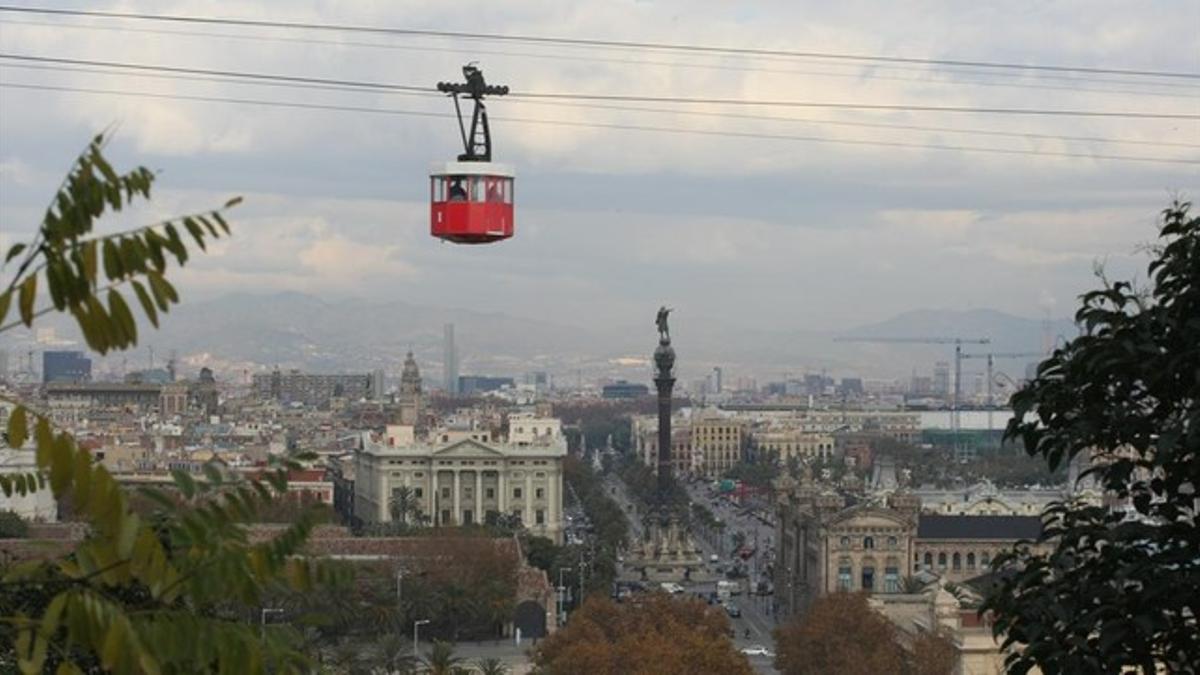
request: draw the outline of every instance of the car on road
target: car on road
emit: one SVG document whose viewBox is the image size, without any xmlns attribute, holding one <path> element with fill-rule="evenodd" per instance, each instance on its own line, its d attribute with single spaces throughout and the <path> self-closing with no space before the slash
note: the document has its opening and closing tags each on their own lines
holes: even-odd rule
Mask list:
<svg viewBox="0 0 1200 675">
<path fill-rule="evenodd" d="M 682 593 L 685 589 L 680 585 L 673 582 L 663 582 L 659 585 L 663 590 L 671 594 L 675 594 Z"/>
<path fill-rule="evenodd" d="M 725 610 L 728 615 L 733 618 L 741 618 L 741 611 L 736 605 L 732 604 L 725 604 L 724 607 Z"/>
<path fill-rule="evenodd" d="M 765 647 L 761 645 L 752 645 L 741 649 L 742 653 L 748 656 L 755 656 L 774 657 L 773 653 Z"/>
<path fill-rule="evenodd" d="M 716 554 L 711 554 L 709 559 L 710 563 L 715 564 L 719 563 L 720 559 L 718 555 Z"/>
</svg>

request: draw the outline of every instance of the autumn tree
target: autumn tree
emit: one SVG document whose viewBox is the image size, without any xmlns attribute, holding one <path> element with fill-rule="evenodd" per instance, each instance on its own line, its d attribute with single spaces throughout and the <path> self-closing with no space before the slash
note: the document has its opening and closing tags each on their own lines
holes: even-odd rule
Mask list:
<svg viewBox="0 0 1200 675">
<path fill-rule="evenodd" d="M 828 673 L 838 673 L 842 675 L 874 675 L 880 673 L 901 673 L 905 662 L 903 650 L 897 642 L 896 628 L 888 619 L 870 608 L 865 594 L 834 593 L 818 599 L 809 610 L 775 631 L 776 651 L 776 668 L 786 675 L 822 675 Z"/>
<path fill-rule="evenodd" d="M 298 632 L 284 625 L 260 631 L 255 611 L 268 588 L 285 585 L 302 591 L 327 578 L 327 569 L 300 554 L 314 521 L 304 512 L 272 541 L 252 542 L 244 526 L 275 496 L 286 493 L 286 466 L 254 480 L 231 480 L 214 466 L 207 466 L 204 482 L 178 471 L 174 476 L 178 499 L 147 489 L 159 508 L 146 517 L 138 513 L 115 478 L 68 434 L 26 401 L 3 395 L 10 407 L 4 441 L 14 449 L 33 444 L 38 473 L 0 475 L 0 487 L 7 496 L 49 489 L 58 500 L 69 500 L 91 533 L 64 554 L 8 565 L 0 579 L 0 670 L 6 672 L 227 673 L 304 672 L 311 666 L 299 649 Z M 143 167 L 119 174 L 104 157 L 104 138 L 96 137 L 79 156 L 48 206 L 32 240 L 13 245 L 4 255 L 4 269 L 12 271 L 0 294 L 0 334 L 19 327 L 32 328 L 39 317 L 52 313 L 70 314 L 89 348 L 101 354 L 136 346 L 139 325 L 130 306 L 140 306 L 146 321 L 155 326 L 180 297 L 167 278 L 170 269 L 184 265 L 194 251 L 231 232 L 223 214 L 240 200 L 232 199 L 222 207 L 100 236 L 93 231 L 99 219 L 148 198 L 156 175 Z"/>
<path fill-rule="evenodd" d="M 534 672 L 543 675 L 573 675 L 579 673 L 594 675 L 693 675 L 697 673 L 748 674 L 752 672 L 749 663 L 728 638 L 729 622 L 722 612 L 694 598 L 674 598 L 662 593 L 640 595 L 622 605 L 600 596 L 592 596 L 573 615 L 565 627 L 539 644 L 533 651 Z"/>
<path fill-rule="evenodd" d="M 1055 503 L 1044 513 L 1041 540 L 1048 554 L 1024 545 L 996 559 L 1000 581 L 983 606 L 994 614 L 994 630 L 1011 649 L 1007 664 L 1011 672 L 1116 672 L 1131 668 L 1153 673 L 1161 666 L 1171 671 L 1191 672 L 1200 661 L 1200 529 L 1197 525 L 1197 488 L 1200 484 L 1200 218 L 1189 215 L 1189 203 L 1176 203 L 1163 212 L 1159 240 L 1151 249 L 1146 288 L 1102 279 L 1102 287 L 1083 295 L 1075 318 L 1083 334 L 1061 346 L 1039 365 L 1036 377 L 1011 397 L 1014 415 L 1004 435 L 1054 470 L 1083 453 L 1091 465 L 1090 474 L 1107 494 L 1122 501 L 1127 508 L 1117 509 L 1081 503 Z"/>
</svg>

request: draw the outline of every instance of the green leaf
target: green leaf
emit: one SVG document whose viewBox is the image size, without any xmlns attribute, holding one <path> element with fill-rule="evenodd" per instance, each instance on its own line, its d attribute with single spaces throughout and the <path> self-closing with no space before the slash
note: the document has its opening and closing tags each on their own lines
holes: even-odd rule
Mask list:
<svg viewBox="0 0 1200 675">
<path fill-rule="evenodd" d="M 220 212 L 215 210 L 211 215 L 221 228 L 227 235 L 230 234 L 230 228 Z"/>
<path fill-rule="evenodd" d="M 204 239 L 204 232 L 198 223 L 190 217 L 187 217 L 182 221 L 185 228 L 193 238 L 202 251 L 207 249 Z"/>
<path fill-rule="evenodd" d="M 2 326 L 6 317 L 11 304 L 13 290 L 7 290 L 0 295 L 0 326 Z"/>
<path fill-rule="evenodd" d="M 115 280 L 123 276 L 123 271 L 117 247 L 111 239 L 104 239 L 102 247 L 105 276 L 110 280 Z"/>
<path fill-rule="evenodd" d="M 187 249 L 174 225 L 168 223 L 165 227 L 167 238 L 166 246 L 175 256 L 180 266 L 184 265 L 188 258 Z"/>
<path fill-rule="evenodd" d="M 98 255 L 97 244 L 95 240 L 84 242 L 82 246 L 82 255 L 83 267 L 82 272 L 90 287 L 94 287 L 96 282 Z"/>
<path fill-rule="evenodd" d="M 21 448 L 28 436 L 26 409 L 22 406 L 17 406 L 9 417 L 7 428 L 8 443 L 11 448 Z"/>
<path fill-rule="evenodd" d="M 127 338 L 121 345 L 135 344 L 137 340 L 137 331 L 136 322 L 127 304 L 119 292 L 115 289 L 110 289 L 108 294 L 109 312 L 115 323 L 119 325 L 123 337 Z"/>
<path fill-rule="evenodd" d="M 19 255 L 26 249 L 27 245 L 23 243 L 18 243 L 11 247 L 8 252 L 5 259 L 6 264 Z"/>
<path fill-rule="evenodd" d="M 33 318 L 33 308 L 36 295 L 37 285 L 37 274 L 32 274 L 23 282 L 20 288 L 19 302 L 19 306 L 22 322 L 28 327 L 32 326 Z"/>
<path fill-rule="evenodd" d="M 143 285 L 138 280 L 132 280 L 132 285 L 140 303 L 147 317 L 153 326 L 157 329 L 158 323 L 157 310 L 153 301 Z"/>
</svg>

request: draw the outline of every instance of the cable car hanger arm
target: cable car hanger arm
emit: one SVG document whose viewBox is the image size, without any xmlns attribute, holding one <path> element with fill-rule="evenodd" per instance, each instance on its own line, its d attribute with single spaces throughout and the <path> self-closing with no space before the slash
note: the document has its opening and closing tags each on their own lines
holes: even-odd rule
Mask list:
<svg viewBox="0 0 1200 675">
<path fill-rule="evenodd" d="M 451 95 L 454 100 L 456 113 L 458 119 L 465 152 L 458 157 L 459 161 L 491 161 L 491 139 L 484 97 L 488 95 L 501 96 L 507 94 L 509 90 L 508 86 L 488 85 L 485 81 L 482 73 L 475 65 L 469 64 L 462 68 L 466 83 L 437 82 L 437 90 Z M 466 129 L 458 99 L 459 93 L 468 96 L 474 101 L 474 106 L 469 135 Z"/>
</svg>

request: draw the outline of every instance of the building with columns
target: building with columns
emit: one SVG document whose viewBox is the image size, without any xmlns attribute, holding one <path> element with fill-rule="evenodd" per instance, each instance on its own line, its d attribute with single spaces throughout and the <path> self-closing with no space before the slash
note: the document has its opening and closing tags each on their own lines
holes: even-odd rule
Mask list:
<svg viewBox="0 0 1200 675">
<path fill-rule="evenodd" d="M 475 428 L 433 430 L 421 439 L 407 426 L 391 426 L 383 437 L 371 437 L 355 455 L 354 518 L 365 523 L 392 521 L 391 499 L 403 488 L 408 488 L 410 504 L 435 527 L 479 524 L 499 515 L 510 515 L 520 521 L 532 534 L 563 543 L 563 490 L 562 465 L 568 449 L 558 421 L 529 417 L 521 420 L 523 432 L 507 438 L 494 438 L 489 431 Z"/>
</svg>

